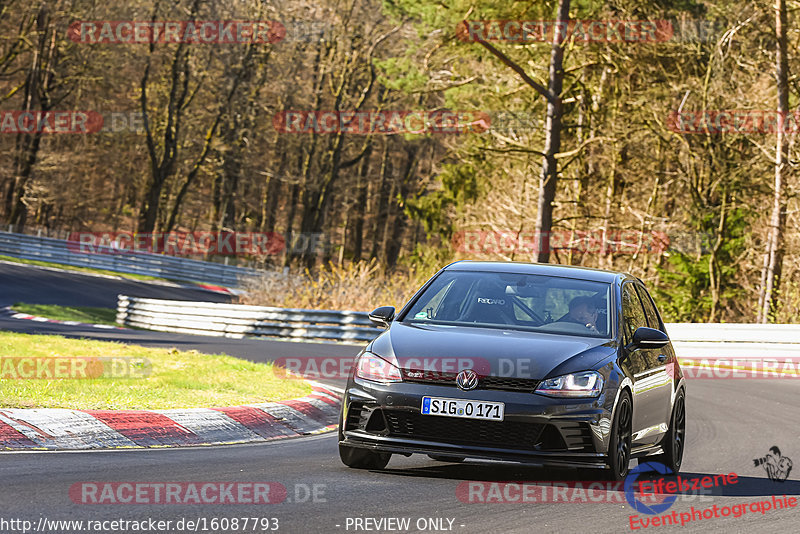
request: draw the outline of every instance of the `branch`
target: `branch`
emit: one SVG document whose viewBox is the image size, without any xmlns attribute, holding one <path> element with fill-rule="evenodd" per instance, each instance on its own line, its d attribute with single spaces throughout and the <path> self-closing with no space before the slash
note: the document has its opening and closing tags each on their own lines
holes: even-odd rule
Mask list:
<svg viewBox="0 0 800 534">
<path fill-rule="evenodd" d="M 523 69 L 491 44 L 483 40 L 477 40 L 477 42 L 500 60 L 504 64 L 510 68 L 520 76 L 524 82 L 533 88 L 550 102 L 555 103 L 555 99 L 554 95 L 551 95 L 547 88 L 537 82 L 525 73 Z"/>
<path fill-rule="evenodd" d="M 572 156 L 577 154 L 587 145 L 592 142 L 604 140 L 605 141 L 613 141 L 615 138 L 605 137 L 592 137 L 586 140 L 582 143 L 576 148 L 570 151 L 557 153 L 552 156 L 556 159 L 561 159 Z"/>
<path fill-rule="evenodd" d="M 746 136 L 746 141 L 758 148 L 772 165 L 776 165 L 776 157 L 778 156 L 773 156 L 767 149 L 767 148 L 761 145 L 750 138 L 750 136 Z"/>
<path fill-rule="evenodd" d="M 408 92 L 411 94 L 417 94 L 436 93 L 458 87 L 468 84 L 479 78 L 475 75 L 463 80 L 445 86 L 432 89 L 425 89 L 414 91 Z"/>
<path fill-rule="evenodd" d="M 515 152 L 533 154 L 544 157 L 546 156 L 544 153 L 533 149 L 523 148 L 519 147 L 503 149 L 486 147 L 479 150 L 501 153 L 517 153 Z"/>
<path fill-rule="evenodd" d="M 338 167 L 341 170 L 352 166 L 358 163 L 368 152 L 370 147 L 370 142 L 366 142 L 361 152 L 354 158 L 339 164 Z"/>
</svg>

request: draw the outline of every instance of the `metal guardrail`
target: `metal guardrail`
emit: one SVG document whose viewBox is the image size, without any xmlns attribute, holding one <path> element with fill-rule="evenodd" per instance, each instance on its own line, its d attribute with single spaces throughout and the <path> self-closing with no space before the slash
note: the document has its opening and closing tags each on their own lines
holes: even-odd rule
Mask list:
<svg viewBox="0 0 800 534">
<path fill-rule="evenodd" d="M 687 342 L 718 342 L 722 341 L 734 343 L 764 343 L 795 344 L 800 343 L 800 324 L 753 324 L 731 323 L 669 323 L 666 327 L 672 341 Z"/>
<path fill-rule="evenodd" d="M 118 295 L 117 320 L 118 324 L 169 332 L 240 338 L 247 336 L 268 336 L 294 338 L 369 341 L 378 335 L 383 329 L 373 327 L 366 312 L 349 312 L 318 310 L 288 309 L 243 305 L 152 299 Z"/>
<path fill-rule="evenodd" d="M 295 338 L 370 341 L 383 330 L 373 327 L 366 312 L 295 309 L 139 298 L 119 295 L 117 321 L 121 324 L 161 331 L 229 337 L 270 336 Z M 800 357 L 800 325 L 670 323 L 666 327 L 679 357 L 691 359 L 708 358 L 726 358 L 739 359 L 759 357 L 768 349 L 771 356 Z"/>
<path fill-rule="evenodd" d="M 771 358 L 800 358 L 800 324 L 751 324 L 729 323 L 714 324 L 692 323 L 674 323 L 665 325 L 677 355 L 681 358 L 697 360 L 708 359 L 750 360 L 763 358 L 766 353 Z"/>
<path fill-rule="evenodd" d="M 209 283 L 229 287 L 239 287 L 245 277 L 265 274 L 264 272 L 249 268 L 226 265 L 165 255 L 142 252 L 124 252 L 108 247 L 95 247 L 95 253 L 84 253 L 78 252 L 80 244 L 73 241 L 27 235 L 0 231 L 0 255 L 81 267 L 100 269 L 116 272 L 151 276 L 155 277 Z"/>
</svg>

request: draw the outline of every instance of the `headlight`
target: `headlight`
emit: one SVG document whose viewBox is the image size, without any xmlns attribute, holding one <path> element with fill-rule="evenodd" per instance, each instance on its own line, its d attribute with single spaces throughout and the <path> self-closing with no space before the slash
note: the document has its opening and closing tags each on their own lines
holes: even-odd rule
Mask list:
<svg viewBox="0 0 800 534">
<path fill-rule="evenodd" d="M 583 372 L 570 374 L 544 380 L 540 384 L 536 390 L 536 393 L 553 397 L 595 397 L 599 395 L 603 386 L 603 377 L 597 371 L 587 371 Z"/>
<path fill-rule="evenodd" d="M 356 365 L 356 377 L 368 380 L 385 383 L 396 382 L 402 381 L 402 377 L 399 368 L 395 365 L 373 353 L 368 352 L 364 352 L 359 359 Z"/>
</svg>

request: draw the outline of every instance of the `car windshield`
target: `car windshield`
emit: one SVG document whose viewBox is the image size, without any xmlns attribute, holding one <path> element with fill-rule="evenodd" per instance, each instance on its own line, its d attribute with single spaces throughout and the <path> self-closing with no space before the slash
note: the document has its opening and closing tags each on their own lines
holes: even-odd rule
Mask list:
<svg viewBox="0 0 800 534">
<path fill-rule="evenodd" d="M 403 322 L 487 327 L 606 338 L 610 337 L 611 284 L 606 283 L 543 275 L 466 271 L 446 271 L 438 276 L 416 301 L 403 318 Z"/>
</svg>

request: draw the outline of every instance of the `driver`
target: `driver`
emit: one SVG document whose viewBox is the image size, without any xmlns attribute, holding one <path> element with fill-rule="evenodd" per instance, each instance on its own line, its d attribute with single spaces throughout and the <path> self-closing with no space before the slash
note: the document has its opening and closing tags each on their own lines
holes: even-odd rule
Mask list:
<svg viewBox="0 0 800 534">
<path fill-rule="evenodd" d="M 569 312 L 558 320 L 561 322 L 570 322 L 580 324 L 595 333 L 599 333 L 597 327 L 598 311 L 590 297 L 576 297 L 569 303 Z"/>
</svg>

